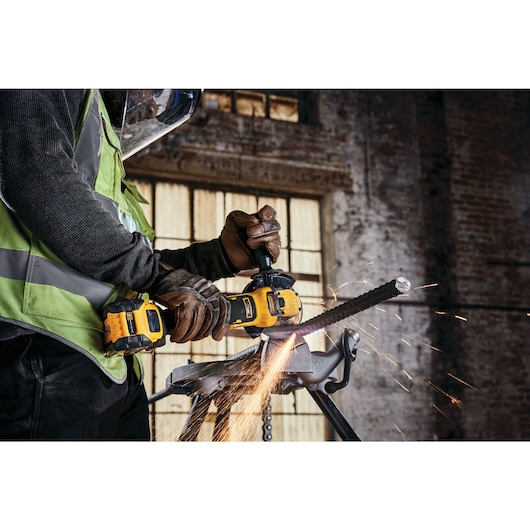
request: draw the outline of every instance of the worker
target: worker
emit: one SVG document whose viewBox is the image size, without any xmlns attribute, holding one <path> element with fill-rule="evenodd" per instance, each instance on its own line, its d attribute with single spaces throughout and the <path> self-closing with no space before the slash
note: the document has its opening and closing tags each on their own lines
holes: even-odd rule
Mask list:
<svg viewBox="0 0 530 530">
<path fill-rule="evenodd" d="M 276 263 L 280 252 L 280 228 L 274 209 L 265 205 L 257 213 L 231 212 L 218 238 L 177 250 L 153 250 L 154 233 L 138 205 L 143 201 L 137 189 L 124 178 L 123 160 L 188 120 L 196 109 L 202 91 L 165 89 L 133 90 L 5 90 L 0 93 L 0 440 L 150 440 L 148 410 L 140 354 L 106 357 L 103 353 L 102 314 L 107 304 L 121 297 L 130 298 L 142 296 L 156 300 L 174 312 L 176 324 L 169 337 L 174 342 L 197 341 L 209 336 L 220 341 L 226 333 L 230 315 L 229 303 L 212 282 L 256 267 L 252 251 L 264 246 Z"/>
</svg>

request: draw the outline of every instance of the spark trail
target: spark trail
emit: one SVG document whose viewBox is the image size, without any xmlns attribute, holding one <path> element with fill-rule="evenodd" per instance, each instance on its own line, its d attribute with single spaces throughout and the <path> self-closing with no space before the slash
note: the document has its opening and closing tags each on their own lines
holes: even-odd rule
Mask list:
<svg viewBox="0 0 530 530">
<path fill-rule="evenodd" d="M 282 374 L 283 369 L 286 365 L 293 347 L 296 336 L 293 334 L 287 339 L 285 343 L 277 354 L 266 359 L 262 371 L 263 377 L 259 378 L 250 390 L 245 390 L 244 407 L 244 412 L 232 415 L 229 429 L 226 430 L 226 435 L 222 437 L 217 441 L 247 441 L 252 437 L 258 426 L 257 424 L 261 418 L 262 411 L 268 398 L 275 388 Z"/>
</svg>

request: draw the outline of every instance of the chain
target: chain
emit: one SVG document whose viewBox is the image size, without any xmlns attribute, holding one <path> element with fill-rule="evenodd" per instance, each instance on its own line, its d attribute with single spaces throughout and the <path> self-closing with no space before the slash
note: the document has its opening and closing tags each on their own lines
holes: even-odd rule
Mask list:
<svg viewBox="0 0 530 530">
<path fill-rule="evenodd" d="M 272 440 L 272 427 L 271 423 L 272 415 L 271 398 L 270 393 L 264 403 L 262 415 L 263 424 L 262 429 L 262 440 L 267 442 Z"/>
</svg>

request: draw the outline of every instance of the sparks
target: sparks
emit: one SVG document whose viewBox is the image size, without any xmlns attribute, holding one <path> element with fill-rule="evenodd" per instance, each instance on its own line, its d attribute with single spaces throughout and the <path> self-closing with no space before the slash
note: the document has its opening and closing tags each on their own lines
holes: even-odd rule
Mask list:
<svg viewBox="0 0 530 530">
<path fill-rule="evenodd" d="M 471 385 L 463 380 L 459 378 L 453 374 L 448 372 L 447 375 L 451 377 L 459 382 L 464 385 L 474 390 L 478 390 L 477 388 Z"/>
<path fill-rule="evenodd" d="M 338 296 L 337 294 L 340 289 L 347 285 L 348 285 L 349 282 L 345 282 L 339 286 L 335 288 L 334 288 L 329 284 L 328 283 L 327 288 L 331 291 L 334 302 L 337 302 L 338 298 Z"/>
<path fill-rule="evenodd" d="M 410 347 L 411 348 L 413 348 L 411 344 L 404 339 L 402 337 L 400 340 Z"/>
<path fill-rule="evenodd" d="M 420 286 L 413 288 L 416 290 L 420 289 L 424 289 L 434 287 L 440 285 L 437 283 L 432 283 L 434 284 L 429 284 L 421 286 Z"/>
<path fill-rule="evenodd" d="M 337 295 L 336 293 L 330 285 L 327 286 L 331 293 L 332 297 L 334 302 L 337 302 Z"/>
<path fill-rule="evenodd" d="M 407 440 L 404 434 L 400 428 L 396 425 L 394 421 L 392 421 L 392 423 L 396 429 L 401 435 L 406 442 Z"/>
<path fill-rule="evenodd" d="M 397 367 L 398 365 L 390 356 L 379 349 L 375 346 L 374 345 L 370 345 L 374 352 L 377 353 L 377 354 L 388 362 L 396 366 Z"/>
<path fill-rule="evenodd" d="M 394 377 L 388 372 L 389 371 L 384 370 L 387 375 L 391 378 L 402 388 L 408 393 L 410 393 L 409 389 L 408 389 Z"/>
<path fill-rule="evenodd" d="M 436 404 L 432 404 L 433 407 L 441 414 L 450 422 L 454 425 L 456 425 L 453 420 L 446 415 Z"/>
<path fill-rule="evenodd" d="M 467 321 L 467 318 L 459 315 L 454 315 L 454 318 L 464 321 L 468 322 Z"/>
<path fill-rule="evenodd" d="M 427 384 L 437 391 L 449 398 L 452 404 L 456 404 L 459 407 L 461 407 L 461 400 L 460 400 L 444 391 L 440 388 L 430 381 L 426 381 Z"/>
<path fill-rule="evenodd" d="M 410 340 L 415 341 L 425 346 L 438 352 L 443 353 L 443 350 L 440 349 L 435 347 L 432 345 L 420 340 L 416 339 L 413 337 L 406 335 L 402 335 L 405 337 Z"/>
<path fill-rule="evenodd" d="M 409 380 L 411 380 L 414 378 L 404 369 L 402 369 L 402 372 L 406 375 Z"/>
<path fill-rule="evenodd" d="M 295 338 L 294 333 L 286 342 L 278 353 L 266 360 L 265 366 L 263 372 L 263 377 L 258 380 L 256 385 L 252 394 L 245 399 L 246 404 L 245 411 L 235 417 L 235 421 L 227 435 L 227 437 L 218 441 L 243 441 L 248 440 L 252 436 L 256 421 L 261 415 L 265 401 L 270 395 L 280 376 L 288 360 L 294 344 Z"/>
<path fill-rule="evenodd" d="M 360 283 L 367 286 L 372 287 L 373 285 L 372 283 L 365 279 L 366 280 L 358 280 L 354 283 Z"/>
<path fill-rule="evenodd" d="M 359 331 L 362 331 L 369 339 L 373 341 L 375 340 L 375 336 L 369 333 L 369 332 L 362 328 L 359 328 Z"/>
<path fill-rule="evenodd" d="M 393 422 L 392 423 L 392 424 L 401 435 L 403 439 L 403 440 L 407 441 L 407 437 L 406 439 L 405 435 L 401 429 Z"/>
<path fill-rule="evenodd" d="M 328 339 L 333 343 L 334 343 L 334 341 L 327 331 L 325 330 L 323 330 L 323 332 L 324 336 Z"/>
<path fill-rule="evenodd" d="M 420 344 L 421 344 L 426 346 L 438 352 L 443 353 L 443 350 L 442 350 L 427 343 L 420 341 L 419 340 Z"/>
</svg>

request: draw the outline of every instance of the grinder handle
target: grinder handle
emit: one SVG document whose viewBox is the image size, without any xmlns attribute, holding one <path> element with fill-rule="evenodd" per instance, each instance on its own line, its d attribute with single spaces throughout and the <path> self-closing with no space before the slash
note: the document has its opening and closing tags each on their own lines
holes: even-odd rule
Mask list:
<svg viewBox="0 0 530 530">
<path fill-rule="evenodd" d="M 260 271 L 272 269 L 272 256 L 268 253 L 264 247 L 257 248 L 253 252 L 254 258 L 258 266 Z"/>
</svg>

